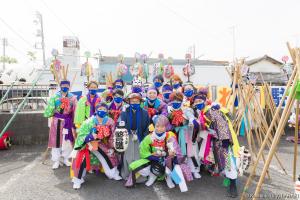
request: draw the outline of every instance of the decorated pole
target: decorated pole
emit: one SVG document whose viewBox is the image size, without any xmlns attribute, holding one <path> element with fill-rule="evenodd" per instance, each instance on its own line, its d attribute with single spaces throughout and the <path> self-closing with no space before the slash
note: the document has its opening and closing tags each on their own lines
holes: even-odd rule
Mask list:
<svg viewBox="0 0 300 200">
<path fill-rule="evenodd" d="M 133 77 L 141 77 L 142 73 L 142 66 L 140 62 L 139 61 L 139 60 L 141 56 L 140 54 L 136 52 L 134 58 L 135 56 L 135 61 L 130 68 L 130 72 Z"/>
<path fill-rule="evenodd" d="M 149 57 L 145 54 L 142 54 L 141 57 L 142 62 L 143 60 L 142 71 L 142 78 L 144 78 L 146 83 L 146 84 L 150 84 L 148 83 L 149 75 L 149 67 L 147 62 L 148 58 Z"/>
<path fill-rule="evenodd" d="M 158 58 L 159 62 L 154 64 L 153 69 L 153 76 L 162 75 L 163 75 L 163 66 L 162 62 L 164 58 L 164 56 L 161 52 L 158 56 Z"/>
<path fill-rule="evenodd" d="M 89 62 L 89 58 L 91 57 L 91 52 L 87 51 L 84 53 L 85 59 L 86 57 L 86 62 L 82 64 L 81 71 L 81 76 L 86 76 L 87 78 L 87 82 L 91 81 L 90 80 L 90 77 L 93 76 L 93 71 L 92 66 Z"/>
<path fill-rule="evenodd" d="M 166 66 L 165 64 L 163 71 L 164 71 L 163 74 L 164 78 L 166 79 L 170 79 L 174 74 L 174 69 L 172 65 L 173 61 L 172 57 L 168 57 L 167 62 L 168 62 Z"/>
<path fill-rule="evenodd" d="M 189 84 L 190 80 L 190 76 L 194 75 L 195 73 L 195 67 L 191 64 L 190 60 L 191 62 L 191 53 L 190 55 L 189 53 L 185 55 L 185 60 L 186 58 L 187 64 L 183 67 L 183 71 L 184 77 L 185 75 L 188 79 L 188 81 L 187 81 Z"/>
<path fill-rule="evenodd" d="M 119 62 L 117 66 L 117 77 L 122 79 L 125 74 L 127 73 L 128 69 L 128 68 L 124 63 L 124 56 L 121 54 L 119 54 L 118 58 Z"/>
<path fill-rule="evenodd" d="M 53 49 L 51 52 L 51 53 L 54 58 L 54 61 L 53 59 L 50 65 L 50 70 L 52 73 L 54 77 L 54 79 L 59 85 L 59 83 L 61 79 L 60 72 L 61 68 L 62 64 L 61 66 L 61 61 L 57 59 L 57 57 L 59 54 L 58 50 L 57 49 Z"/>
</svg>

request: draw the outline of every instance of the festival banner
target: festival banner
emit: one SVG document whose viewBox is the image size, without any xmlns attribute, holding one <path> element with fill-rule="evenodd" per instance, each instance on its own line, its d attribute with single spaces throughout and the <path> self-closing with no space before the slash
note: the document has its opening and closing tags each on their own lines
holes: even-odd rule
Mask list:
<svg viewBox="0 0 300 200">
<path fill-rule="evenodd" d="M 281 100 L 281 98 L 282 98 L 286 88 L 286 86 L 271 86 L 271 91 L 274 102 L 276 106 L 276 108 L 279 104 Z M 285 107 L 287 99 L 287 97 L 286 97 L 284 102 L 283 103 L 282 107 Z"/>
<path fill-rule="evenodd" d="M 231 98 L 230 97 L 231 95 L 231 91 L 232 89 L 230 87 L 226 86 L 220 86 L 218 87 L 217 88 L 217 93 L 216 102 L 220 103 L 223 107 L 226 107 L 226 104 L 228 107 L 231 106 L 233 103 L 233 98 Z M 230 100 L 229 101 L 228 106 L 227 104 L 227 101 Z M 229 98 L 231 99 L 229 100 L 230 99 Z"/>
</svg>

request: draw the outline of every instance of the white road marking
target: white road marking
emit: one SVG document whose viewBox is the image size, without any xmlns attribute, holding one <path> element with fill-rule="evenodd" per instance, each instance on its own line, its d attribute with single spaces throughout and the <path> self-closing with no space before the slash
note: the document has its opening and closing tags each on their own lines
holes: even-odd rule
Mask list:
<svg viewBox="0 0 300 200">
<path fill-rule="evenodd" d="M 277 172 L 281 173 L 282 175 L 286 175 L 282 169 L 275 165 L 270 164 L 269 167 L 271 169 L 275 170 Z M 262 166 L 264 166 L 264 163 L 265 162 L 261 161 L 258 163 Z M 287 171 L 288 175 L 288 176 L 292 177 L 292 175 L 288 173 L 287 169 L 284 169 Z"/>
<path fill-rule="evenodd" d="M 3 193 L 9 189 L 9 188 L 14 186 L 17 181 L 24 176 L 32 169 L 36 166 L 39 161 L 40 163 L 41 157 L 37 157 L 37 158 L 27 165 L 19 172 L 15 174 L 13 174 L 5 184 L 0 186 L 0 193 Z"/>
<path fill-rule="evenodd" d="M 154 191 L 156 194 L 159 200 L 170 200 L 170 199 L 167 194 L 160 185 L 154 184 L 153 187 Z"/>
</svg>

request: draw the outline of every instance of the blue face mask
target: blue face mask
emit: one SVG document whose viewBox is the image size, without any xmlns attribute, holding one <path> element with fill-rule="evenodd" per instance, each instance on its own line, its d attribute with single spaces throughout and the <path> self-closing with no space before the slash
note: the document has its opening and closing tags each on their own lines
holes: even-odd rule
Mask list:
<svg viewBox="0 0 300 200">
<path fill-rule="evenodd" d="M 154 85 L 157 89 L 158 88 L 162 86 L 162 83 L 160 82 L 155 82 Z"/>
<path fill-rule="evenodd" d="M 123 98 L 121 97 L 114 97 L 114 101 L 117 103 L 121 103 L 123 100 Z"/>
<path fill-rule="evenodd" d="M 102 110 L 98 110 L 97 113 L 97 115 L 101 118 L 105 117 L 107 113 L 107 112 Z"/>
<path fill-rule="evenodd" d="M 142 91 L 142 89 L 138 87 L 134 87 L 133 89 L 132 87 L 132 92 L 135 93 L 141 93 Z"/>
<path fill-rule="evenodd" d="M 156 135 L 160 137 L 166 132 L 160 132 L 160 133 L 156 131 L 155 130 Z"/>
<path fill-rule="evenodd" d="M 138 103 L 136 104 L 130 104 L 130 107 L 135 110 L 139 109 L 140 108 L 140 104 Z"/>
<path fill-rule="evenodd" d="M 148 98 L 147 96 L 147 100 L 151 103 L 154 103 L 156 99 L 152 99 L 154 100 Z"/>
<path fill-rule="evenodd" d="M 90 89 L 89 92 L 89 94 L 94 95 L 98 92 L 97 91 L 96 89 Z"/>
<path fill-rule="evenodd" d="M 164 93 L 163 95 L 164 99 L 169 99 L 170 98 L 170 94 L 172 93 Z"/>
<path fill-rule="evenodd" d="M 124 88 L 120 85 L 117 85 L 116 84 L 115 89 L 122 89 Z"/>
<path fill-rule="evenodd" d="M 180 108 L 182 103 L 180 102 L 174 102 L 173 101 L 172 106 L 174 109 L 179 109 Z"/>
<path fill-rule="evenodd" d="M 173 84 L 173 86 L 176 90 L 177 89 L 180 87 L 180 83 L 176 83 L 178 84 Z"/>
<path fill-rule="evenodd" d="M 205 106 L 204 102 L 202 103 L 196 104 L 195 106 L 198 110 L 202 110 Z"/>
<path fill-rule="evenodd" d="M 67 93 L 69 90 L 69 88 L 67 87 L 62 87 L 61 90 L 62 92 Z"/>
<path fill-rule="evenodd" d="M 184 95 L 187 97 L 191 97 L 193 95 L 194 91 L 192 90 L 186 90 L 185 92 L 184 90 Z"/>
</svg>

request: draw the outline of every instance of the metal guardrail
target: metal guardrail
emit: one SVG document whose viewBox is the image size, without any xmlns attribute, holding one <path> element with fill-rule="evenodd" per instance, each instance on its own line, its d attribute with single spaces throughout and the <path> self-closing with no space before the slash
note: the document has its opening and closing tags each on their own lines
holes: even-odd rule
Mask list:
<svg viewBox="0 0 300 200">
<path fill-rule="evenodd" d="M 24 99 L 32 87 L 32 84 L 24 83 L 15 83 L 15 85 L 1 84 L 0 87 L 0 98 L 2 103 L 0 105 L 0 113 L 9 113 L 7 112 L 13 113 L 16 111 L 19 105 Z M 20 112 L 41 111 L 45 108 L 48 96 L 49 96 L 49 84 L 38 84 L 40 85 L 36 85 L 27 99 L 20 111 Z"/>
</svg>

